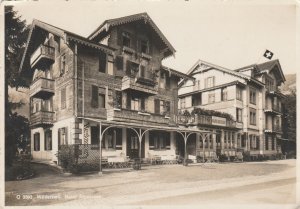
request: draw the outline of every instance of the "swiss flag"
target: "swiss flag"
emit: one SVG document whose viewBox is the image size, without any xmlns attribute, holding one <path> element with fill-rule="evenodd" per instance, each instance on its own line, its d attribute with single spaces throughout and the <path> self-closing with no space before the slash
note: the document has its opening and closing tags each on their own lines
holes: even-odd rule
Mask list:
<svg viewBox="0 0 300 209">
<path fill-rule="evenodd" d="M 274 53 L 268 50 L 266 50 L 263 56 L 268 59 L 271 60 L 274 54 Z"/>
</svg>

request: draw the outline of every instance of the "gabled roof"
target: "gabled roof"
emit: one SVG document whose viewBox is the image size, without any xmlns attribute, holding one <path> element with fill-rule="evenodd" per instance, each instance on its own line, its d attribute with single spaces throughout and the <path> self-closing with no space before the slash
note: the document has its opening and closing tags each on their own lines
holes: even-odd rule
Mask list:
<svg viewBox="0 0 300 209">
<path fill-rule="evenodd" d="M 128 16 L 117 18 L 105 20 L 101 25 L 88 36 L 88 39 L 93 40 L 99 36 L 101 34 L 107 34 L 109 30 L 111 27 L 121 25 L 140 20 L 144 20 L 144 22 L 149 24 L 152 28 L 158 35 L 163 42 L 168 47 L 170 55 L 174 55 L 176 51 L 174 48 L 160 30 L 154 22 L 146 12 L 142 13 L 140 13 Z"/>
<path fill-rule="evenodd" d="M 111 54 L 113 53 L 114 49 L 105 45 L 95 43 L 86 38 L 69 31 L 62 29 L 47 23 L 34 19 L 31 25 L 26 45 L 21 62 L 19 69 L 19 73 L 20 72 L 22 71 L 24 67 L 29 69 L 29 61 L 30 57 L 29 56 L 32 51 L 31 47 L 32 41 L 32 40 L 36 39 L 34 38 L 37 32 L 37 29 L 42 29 L 40 30 L 46 31 L 55 35 L 65 40 L 66 42 L 70 40 L 75 41 L 84 45 L 91 47 L 96 48 L 105 52 Z"/>
<path fill-rule="evenodd" d="M 209 67 L 196 72 L 203 72 L 212 69 L 218 70 L 232 75 L 246 80 L 251 81 L 259 85 L 264 85 L 263 83 L 255 79 L 250 76 L 237 72 L 233 70 L 228 69 L 214 64 L 204 61 L 199 59 L 186 74 L 192 76 L 197 69 L 202 65 Z M 179 86 L 182 86 L 184 82 L 185 81 L 181 81 L 179 84 Z"/>
<path fill-rule="evenodd" d="M 161 66 L 161 70 L 162 69 L 169 72 L 171 75 L 173 74 L 180 78 L 182 78 L 186 80 L 192 80 L 196 79 L 194 78 L 193 77 L 186 74 L 170 68 L 165 66 Z"/>
<path fill-rule="evenodd" d="M 254 64 L 250 65 L 240 68 L 239 68 L 234 71 L 239 72 L 240 72 L 247 69 L 254 69 L 254 75 L 258 75 L 262 73 L 266 73 L 270 72 L 275 69 L 277 69 L 280 76 L 280 79 L 283 83 L 286 80 L 284 75 L 280 64 L 278 59 L 274 60 L 273 60 L 266 62 L 258 64 Z M 274 67 L 278 66 L 277 67 L 277 68 Z"/>
</svg>

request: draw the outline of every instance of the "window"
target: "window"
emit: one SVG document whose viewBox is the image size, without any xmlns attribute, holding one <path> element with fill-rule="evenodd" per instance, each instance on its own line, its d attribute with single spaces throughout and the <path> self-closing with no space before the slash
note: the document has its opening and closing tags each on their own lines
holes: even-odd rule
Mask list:
<svg viewBox="0 0 300 209">
<path fill-rule="evenodd" d="M 151 150 L 155 149 L 157 150 L 166 149 L 170 149 L 170 134 L 169 132 L 157 131 L 151 131 L 149 135 L 149 149 Z"/>
<path fill-rule="evenodd" d="M 209 93 L 208 96 L 208 103 L 214 103 L 215 101 L 215 93 L 213 92 L 211 93 Z"/>
<path fill-rule="evenodd" d="M 237 107 L 236 114 L 236 118 L 237 122 L 242 122 L 242 109 L 238 108 Z"/>
<path fill-rule="evenodd" d="M 62 128 L 59 128 L 58 131 L 58 145 L 68 145 L 68 128 L 66 127 Z"/>
<path fill-rule="evenodd" d="M 200 80 L 196 80 L 194 86 L 194 92 L 196 90 L 200 90 Z"/>
<path fill-rule="evenodd" d="M 252 88 L 250 88 L 250 103 L 252 104 L 256 104 L 256 90 Z"/>
<path fill-rule="evenodd" d="M 139 149 L 139 141 L 137 136 L 131 136 L 130 141 L 130 148 L 133 149 Z"/>
<path fill-rule="evenodd" d="M 160 81 L 159 85 L 160 83 L 160 88 L 163 88 L 163 90 L 166 86 L 166 76 L 164 72 L 161 72 L 160 75 Z"/>
<path fill-rule="evenodd" d="M 35 133 L 34 136 L 34 151 L 40 151 L 40 133 Z"/>
<path fill-rule="evenodd" d="M 170 116 L 170 101 L 164 101 L 164 115 L 169 116 Z"/>
<path fill-rule="evenodd" d="M 106 133 L 104 134 L 104 138 L 102 140 L 102 147 L 105 149 L 122 149 L 122 129 L 118 128 L 110 128 L 112 129 L 108 129 Z"/>
<path fill-rule="evenodd" d="M 141 40 L 140 43 L 140 48 L 141 46 L 140 51 L 143 53 L 148 54 L 149 52 L 149 44 L 148 40 Z"/>
<path fill-rule="evenodd" d="M 101 52 L 99 55 L 99 72 L 106 73 L 106 69 L 107 57 L 105 53 Z"/>
<path fill-rule="evenodd" d="M 129 47 L 130 48 L 131 47 L 131 43 L 130 34 L 127 32 L 123 32 L 122 35 L 122 40 L 123 46 Z"/>
<path fill-rule="evenodd" d="M 197 106 L 202 104 L 202 95 L 203 94 L 200 93 L 192 95 L 192 106 Z"/>
<path fill-rule="evenodd" d="M 236 89 L 236 99 L 242 101 L 242 89 L 238 87 Z"/>
<path fill-rule="evenodd" d="M 180 101 L 180 105 L 181 109 L 185 108 L 185 99 L 187 98 L 183 97 L 185 98 L 181 98 Z"/>
<path fill-rule="evenodd" d="M 64 53 L 61 57 L 61 62 L 60 71 L 60 75 L 64 74 L 66 71 L 66 56 Z"/>
<path fill-rule="evenodd" d="M 272 91 L 276 90 L 274 83 L 274 80 L 271 78 L 267 76 L 266 75 L 265 81 L 266 87 L 268 91 Z"/>
<path fill-rule="evenodd" d="M 256 109 L 250 108 L 250 125 L 256 125 Z"/>
<path fill-rule="evenodd" d="M 101 108 L 105 108 L 105 94 L 101 93 L 99 93 L 99 107 Z"/>
<path fill-rule="evenodd" d="M 44 147 L 45 145 L 44 149 L 47 150 L 52 150 L 52 131 L 50 130 L 46 130 L 45 133 L 45 140 Z"/>
<path fill-rule="evenodd" d="M 222 88 L 221 91 L 221 101 L 227 101 L 227 88 Z"/>
<path fill-rule="evenodd" d="M 213 76 L 211 77 L 206 78 L 206 86 L 205 84 L 206 88 L 208 88 L 213 87 L 215 82 L 215 77 Z"/>
<path fill-rule="evenodd" d="M 61 109 L 65 109 L 66 107 L 66 88 L 65 87 L 61 89 Z"/>
</svg>

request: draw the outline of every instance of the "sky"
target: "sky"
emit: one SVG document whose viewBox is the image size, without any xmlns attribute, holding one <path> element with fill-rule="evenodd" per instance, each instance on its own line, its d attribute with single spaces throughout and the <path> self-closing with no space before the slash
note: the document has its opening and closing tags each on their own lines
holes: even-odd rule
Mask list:
<svg viewBox="0 0 300 209">
<path fill-rule="evenodd" d="M 176 50 L 175 56 L 163 60 L 163 64 L 182 72 L 186 72 L 200 59 L 232 70 L 252 64 L 268 61 L 263 55 L 266 49 L 274 53 L 273 59 L 279 59 L 284 74 L 291 74 L 296 72 L 296 7 L 294 1 L 232 1 L 228 0 L 220 1 L 198 1 L 194 0 L 184 1 L 159 1 L 155 0 L 149 1 L 112 1 L 52 1 L 45 1 L 41 0 L 33 2 L 18 2 L 14 3 L 19 15 L 30 24 L 34 18 L 62 28 L 86 37 L 105 20 L 143 12 L 147 12 Z"/>
</svg>

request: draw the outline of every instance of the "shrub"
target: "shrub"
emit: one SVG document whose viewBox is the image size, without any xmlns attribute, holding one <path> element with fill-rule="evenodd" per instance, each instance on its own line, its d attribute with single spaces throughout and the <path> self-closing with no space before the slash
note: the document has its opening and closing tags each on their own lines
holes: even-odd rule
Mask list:
<svg viewBox="0 0 300 209">
<path fill-rule="evenodd" d="M 64 170 L 65 172 L 78 173 L 78 146 L 70 145 L 65 145 L 61 146 L 57 153 L 57 155 L 59 163 Z"/>
<path fill-rule="evenodd" d="M 251 158 L 250 153 L 248 150 L 247 152 L 243 152 L 243 160 L 245 161 L 249 161 L 247 162 L 251 161 Z"/>
</svg>

